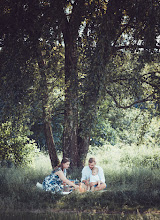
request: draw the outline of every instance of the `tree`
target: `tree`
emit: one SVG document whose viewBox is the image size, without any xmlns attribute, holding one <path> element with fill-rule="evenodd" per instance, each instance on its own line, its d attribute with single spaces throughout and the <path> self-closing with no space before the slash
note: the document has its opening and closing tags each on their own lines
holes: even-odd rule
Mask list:
<svg viewBox="0 0 160 220">
<path fill-rule="evenodd" d="M 94 124 L 94 116 L 97 110 L 97 106 L 103 99 L 104 95 L 111 96 L 115 102 L 117 106 L 124 108 L 133 105 L 133 103 L 156 99 L 159 100 L 159 96 L 158 81 L 159 77 L 156 70 L 155 74 L 148 74 L 147 79 L 139 73 L 147 60 L 148 54 L 153 56 L 160 49 L 157 40 L 159 33 L 159 1 L 155 0 L 151 2 L 150 0 L 144 1 L 122 1 L 112 0 L 108 1 L 90 0 L 83 0 L 67 1 L 63 0 L 45 1 L 42 2 L 37 0 L 23 2 L 19 0 L 16 6 L 12 1 L 4 2 L 1 6 L 3 10 L 2 21 L 6 24 L 5 18 L 10 25 L 11 30 L 1 25 L 3 35 L 1 35 L 2 42 L 7 45 L 15 39 L 25 45 L 29 45 L 32 49 L 29 51 L 29 56 L 37 54 L 36 52 L 41 39 L 44 39 L 44 32 L 46 41 L 51 43 L 50 39 L 54 39 L 54 42 L 64 44 L 65 50 L 65 99 L 64 122 L 63 155 L 71 158 L 72 167 L 83 166 L 88 149 L 91 130 Z M 115 72 L 113 57 L 117 54 L 122 57 L 127 49 L 135 53 L 141 53 L 141 59 L 146 59 L 133 70 L 131 74 Z M 142 82 L 146 81 L 156 89 L 147 95 L 142 90 Z M 130 103 L 124 103 L 125 98 L 129 94 L 132 98 Z M 109 62 L 112 66 L 112 72 L 110 72 L 111 68 L 107 70 Z M 150 75 L 154 76 L 154 80 Z"/>
<path fill-rule="evenodd" d="M 89 142 L 87 147 L 82 145 L 82 141 L 90 137 L 91 130 L 94 123 L 94 117 L 97 105 L 104 95 L 108 95 L 112 97 L 118 107 L 123 108 L 127 108 L 137 103 L 144 102 L 148 100 L 155 100 L 155 94 L 159 95 L 156 91 L 145 94 L 143 90 L 142 83 L 144 81 L 143 77 L 140 73 L 144 66 L 146 61 L 146 55 L 151 54 L 152 56 L 156 56 L 159 49 L 157 38 L 159 35 L 158 22 L 159 8 L 158 10 L 159 3 L 156 1 L 149 3 L 149 9 L 148 6 L 148 2 L 144 3 L 143 1 L 136 2 L 132 1 L 109 1 L 108 4 L 92 1 L 91 4 L 89 2 L 83 5 L 83 11 L 85 14 L 82 16 L 82 20 L 84 29 L 80 43 L 77 38 L 77 44 L 82 48 L 83 58 L 84 59 L 81 70 L 85 79 L 83 85 L 83 97 L 81 100 L 81 106 L 79 128 L 80 133 L 81 131 L 81 144 L 78 148 L 80 151 L 79 157 L 82 159 L 78 166 L 83 165 L 84 161 L 82 155 L 85 154 L 84 159 L 88 150 Z M 136 53 L 137 49 L 141 55 L 140 59 L 145 61 L 139 63 L 136 68 L 133 69 L 130 74 L 126 73 L 125 71 L 121 73 L 117 72 L 115 74 L 115 68 L 110 69 L 108 70 L 107 64 L 111 62 L 117 52 L 119 56 L 124 56 L 126 49 Z M 149 36 L 145 34 L 154 29 L 154 34 Z M 126 96 L 133 97 L 126 103 L 124 103 Z M 151 28 L 151 21 L 154 16 L 154 22 Z M 158 85 L 158 81 L 159 77 L 157 75 L 156 88 Z M 74 9 L 77 5 L 75 4 L 71 12 L 74 13 Z M 140 9 L 143 8 L 143 13 L 141 14 Z M 86 14 L 87 8 L 90 13 Z M 147 42 L 155 42 L 152 44 Z M 154 74 L 158 74 L 157 70 Z M 154 15 L 151 12 L 155 11 Z M 79 15 L 81 13 L 75 13 Z M 123 62 L 118 65 L 122 65 Z"/>
<path fill-rule="evenodd" d="M 31 64 L 36 62 L 37 58 L 38 62 L 41 77 L 41 81 L 42 89 L 41 87 L 42 101 L 43 113 L 44 129 L 48 148 L 52 166 L 56 166 L 59 162 L 56 152 L 52 132 L 50 118 L 50 113 L 48 105 L 48 92 L 46 74 L 46 67 L 40 46 L 39 46 L 41 41 L 40 37 L 45 37 L 44 29 L 50 28 L 49 23 L 46 26 L 44 23 L 44 16 L 46 20 L 46 15 L 48 8 L 48 4 L 42 3 L 38 1 L 28 2 L 30 1 L 18 1 L 16 5 L 11 1 L 6 2 L 2 2 L 1 8 L 2 10 L 1 16 L 1 40 L 2 44 L 1 57 L 6 63 L 2 65 L 1 70 L 2 78 L 2 89 L 11 81 L 12 84 L 17 84 L 17 77 L 19 82 L 15 89 L 16 94 L 19 90 L 20 84 L 22 84 L 23 92 L 25 95 L 25 99 L 28 96 L 31 86 L 34 86 L 33 82 L 37 79 L 31 71 L 35 72 L 35 68 L 36 64 L 32 66 L 34 69 L 30 70 Z M 14 97 L 14 88 L 12 85 L 11 88 L 6 88 L 12 92 L 10 92 L 12 103 L 7 102 L 4 96 L 5 101 L 3 104 L 6 102 L 8 106 L 15 106 L 15 112 L 11 112 L 12 115 L 16 114 L 17 110 L 17 105 L 15 105 Z M 7 50 L 13 55 L 12 63 L 9 63 L 10 60 L 8 54 L 3 57 Z M 24 96 L 17 97 L 17 94 L 15 98 L 18 98 L 18 103 L 24 102 L 25 105 Z M 24 72 L 24 74 L 28 73 L 28 77 L 25 81 L 21 76 Z M 10 75 L 14 74 L 15 78 L 10 80 Z M 14 56 L 18 48 L 20 48 L 20 52 Z M 53 37 L 51 33 L 47 33 L 49 38 Z M 23 69 L 27 68 L 28 72 Z M 46 5 L 46 10 L 43 9 Z M 27 82 L 28 78 L 30 80 L 31 81 Z M 26 67 L 30 66 L 29 68 Z"/>
</svg>

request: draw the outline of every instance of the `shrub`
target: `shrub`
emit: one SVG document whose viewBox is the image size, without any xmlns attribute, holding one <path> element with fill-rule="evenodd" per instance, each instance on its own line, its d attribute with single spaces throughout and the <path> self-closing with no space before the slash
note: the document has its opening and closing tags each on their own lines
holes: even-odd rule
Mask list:
<svg viewBox="0 0 160 220">
<path fill-rule="evenodd" d="M 32 140 L 28 137 L 30 133 L 27 127 L 22 124 L 20 124 L 16 127 L 14 127 L 11 121 L 7 121 L 7 122 L 1 124 L 0 129 L 0 160 L 3 163 L 4 160 L 13 162 L 16 166 L 18 165 L 22 165 L 31 162 L 36 150 L 37 150 L 37 146 L 34 140 Z"/>
</svg>

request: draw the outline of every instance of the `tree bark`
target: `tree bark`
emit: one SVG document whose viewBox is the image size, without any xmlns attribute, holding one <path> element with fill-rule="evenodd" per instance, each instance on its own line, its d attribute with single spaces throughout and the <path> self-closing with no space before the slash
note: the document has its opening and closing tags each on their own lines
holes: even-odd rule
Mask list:
<svg viewBox="0 0 160 220">
<path fill-rule="evenodd" d="M 53 168 L 59 164 L 59 160 L 57 155 L 56 148 L 53 137 L 51 122 L 51 111 L 50 106 L 48 101 L 49 97 L 48 96 L 48 92 L 47 81 L 45 71 L 45 63 L 42 56 L 41 51 L 39 54 L 40 61 L 39 59 L 38 63 L 39 67 L 41 76 L 41 83 L 42 99 L 43 117 L 44 131 L 46 142 L 46 143 L 48 150 L 51 162 L 52 168 Z"/>
<path fill-rule="evenodd" d="M 69 157 L 71 161 L 71 166 L 72 168 L 77 167 L 78 147 L 77 143 L 78 121 L 78 83 L 77 62 L 77 49 L 76 40 L 75 36 L 72 35 L 73 31 L 70 31 L 70 27 L 69 23 L 66 23 L 64 35 L 65 45 L 65 103 L 64 120 L 64 124 L 63 145 L 63 156 L 65 157 Z"/>
<path fill-rule="evenodd" d="M 51 123 L 50 121 L 46 121 L 44 117 L 44 130 L 46 142 L 50 158 L 52 167 L 53 168 L 59 164 L 59 160 L 57 156 L 56 149 L 53 138 Z"/>
<path fill-rule="evenodd" d="M 85 163 L 88 151 L 89 150 L 90 138 L 91 137 L 87 136 L 81 137 L 78 133 L 78 154 L 77 167 L 79 168 L 83 168 L 85 165 Z"/>
</svg>

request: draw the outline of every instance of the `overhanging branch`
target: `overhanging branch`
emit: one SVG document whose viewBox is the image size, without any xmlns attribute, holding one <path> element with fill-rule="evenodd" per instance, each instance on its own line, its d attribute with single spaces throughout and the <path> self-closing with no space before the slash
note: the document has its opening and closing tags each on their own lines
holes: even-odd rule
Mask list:
<svg viewBox="0 0 160 220">
<path fill-rule="evenodd" d="M 124 45 L 118 46 L 114 46 L 114 49 L 118 50 L 125 49 L 138 49 L 136 48 L 141 49 L 150 49 L 150 48 L 145 47 L 147 46 L 140 45 L 136 45 L 130 44 L 132 45 Z M 160 50 L 160 46 L 156 46 L 156 44 L 154 48 L 151 49 L 155 49 L 156 49 Z"/>
<path fill-rule="evenodd" d="M 151 101 L 152 100 L 151 97 L 153 97 L 154 93 L 153 93 L 145 98 L 143 99 L 138 100 L 134 102 L 129 105 L 123 106 L 119 104 L 121 103 L 118 103 L 118 102 L 114 96 L 111 92 L 112 91 L 107 90 L 106 91 L 112 98 L 116 105 L 116 107 L 124 109 L 130 108 L 136 104 L 143 103 L 147 101 Z"/>
</svg>

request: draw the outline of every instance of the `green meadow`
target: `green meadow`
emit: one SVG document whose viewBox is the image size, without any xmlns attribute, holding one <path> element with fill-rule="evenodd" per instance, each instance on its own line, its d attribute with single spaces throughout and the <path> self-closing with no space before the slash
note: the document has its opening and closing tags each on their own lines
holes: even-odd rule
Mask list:
<svg viewBox="0 0 160 220">
<path fill-rule="evenodd" d="M 0 170 L 0 211 L 1 219 L 26 219 L 30 215 L 30 219 L 159 219 L 160 215 L 160 174 L 159 170 L 160 164 L 160 149 L 157 145 L 151 147 L 143 145 L 126 145 L 122 144 L 113 146 L 109 145 L 91 148 L 87 156 L 86 164 L 89 157 L 93 156 L 96 157 L 97 165 L 100 165 L 104 170 L 107 187 L 103 192 L 88 192 L 81 194 L 77 192 L 73 192 L 68 195 L 54 195 L 48 192 L 44 192 L 36 187 L 36 182 L 42 182 L 45 176 L 49 174 L 52 170 L 49 158 L 47 155 L 40 153 L 35 157 L 33 163 L 25 167 L 17 168 L 14 167 L 10 168 L 2 167 Z M 76 178 L 80 180 L 81 176 L 81 170 L 69 171 L 68 172 L 68 178 Z"/>
</svg>

